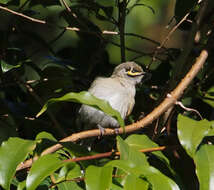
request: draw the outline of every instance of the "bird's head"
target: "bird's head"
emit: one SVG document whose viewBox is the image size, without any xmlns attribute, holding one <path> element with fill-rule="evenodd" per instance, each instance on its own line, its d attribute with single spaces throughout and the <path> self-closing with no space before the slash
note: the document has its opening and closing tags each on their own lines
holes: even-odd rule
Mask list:
<svg viewBox="0 0 214 190">
<path fill-rule="evenodd" d="M 126 62 L 121 64 L 116 67 L 115 68 L 111 77 L 118 77 L 123 78 L 127 80 L 127 82 L 131 83 L 135 85 L 141 83 L 142 79 L 147 75 L 147 73 L 143 71 L 142 67 L 137 64 L 134 62 Z"/>
</svg>

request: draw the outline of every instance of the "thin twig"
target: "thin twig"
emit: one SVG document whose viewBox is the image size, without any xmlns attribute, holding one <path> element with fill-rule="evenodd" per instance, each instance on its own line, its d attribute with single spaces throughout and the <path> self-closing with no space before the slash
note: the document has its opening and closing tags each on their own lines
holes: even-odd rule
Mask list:
<svg viewBox="0 0 214 190">
<path fill-rule="evenodd" d="M 149 69 L 151 65 L 156 59 L 156 57 L 160 49 L 163 48 L 166 43 L 170 38 L 171 36 L 180 25 L 186 20 L 190 13 L 188 13 L 178 22 L 180 23 L 178 23 L 170 30 L 168 34 L 156 49 L 150 63 L 147 67 Z"/>
<path fill-rule="evenodd" d="M 68 12 L 71 12 L 71 10 L 69 6 L 67 4 L 65 0 L 62 0 L 63 3 Z"/>
<path fill-rule="evenodd" d="M 23 14 L 12 10 L 2 6 L 0 6 L 0 9 L 4 10 L 18 16 L 22 17 L 31 21 L 34 22 L 42 24 L 47 24 L 46 21 L 38 19 L 33 18 L 29 16 Z"/>
</svg>

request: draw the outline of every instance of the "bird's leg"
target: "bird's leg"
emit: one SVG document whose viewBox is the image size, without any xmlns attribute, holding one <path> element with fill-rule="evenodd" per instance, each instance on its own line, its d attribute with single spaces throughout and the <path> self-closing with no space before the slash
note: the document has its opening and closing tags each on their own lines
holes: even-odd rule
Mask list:
<svg viewBox="0 0 214 190">
<path fill-rule="evenodd" d="M 105 129 L 99 124 L 97 124 L 98 129 L 100 130 L 100 135 L 101 133 L 100 137 L 104 135 L 105 133 Z"/>
</svg>

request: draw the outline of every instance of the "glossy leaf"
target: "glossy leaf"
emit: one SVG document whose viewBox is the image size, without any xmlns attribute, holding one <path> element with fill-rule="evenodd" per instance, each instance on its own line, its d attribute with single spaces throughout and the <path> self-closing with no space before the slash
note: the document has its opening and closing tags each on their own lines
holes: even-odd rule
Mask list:
<svg viewBox="0 0 214 190">
<path fill-rule="evenodd" d="M 37 117 L 39 116 L 46 111 L 49 106 L 54 103 L 64 101 L 74 102 L 88 105 L 101 110 L 107 114 L 117 119 L 120 125 L 120 126 L 124 126 L 124 122 L 119 112 L 113 109 L 108 102 L 97 98 L 89 93 L 90 92 L 83 91 L 82 92 L 76 93 L 72 92 L 68 93 L 61 97 L 57 98 L 53 98 L 47 101 L 46 103 L 41 110 L 37 115 Z"/>
<path fill-rule="evenodd" d="M 27 155 L 35 148 L 36 144 L 36 142 L 34 141 L 26 140 L 19 138 L 11 138 L 7 141 L 3 142 L 0 148 L 0 185 L 5 189 L 9 189 L 11 181 L 16 171 L 16 169 L 18 165 L 19 164 L 26 159 Z"/>
<path fill-rule="evenodd" d="M 199 180 L 200 190 L 209 190 L 213 189 L 214 181 L 214 161 L 213 163 L 214 157 L 214 146 L 212 145 L 202 145 L 198 151 L 196 153 L 194 157 L 194 159 L 196 167 L 196 173 L 198 177 Z"/>
<path fill-rule="evenodd" d="M 50 175 L 55 171 L 61 167 L 66 164 L 66 163 L 60 160 L 57 156 L 57 154 L 52 154 L 50 155 L 45 155 L 39 158 L 32 166 L 26 180 L 26 184 L 27 190 L 34 190 L 44 179 Z"/>
<path fill-rule="evenodd" d="M 48 139 L 53 141 L 57 141 L 55 137 L 51 134 L 47 132 L 43 131 L 44 132 L 39 132 L 41 133 L 37 134 L 36 138 L 37 140 L 40 139 Z"/>
<path fill-rule="evenodd" d="M 57 189 L 60 190 L 84 190 L 79 186 L 78 186 L 76 182 L 72 181 L 67 181 L 60 183 L 57 185 Z"/>
<path fill-rule="evenodd" d="M 63 167 L 62 167 L 59 173 L 58 178 L 56 181 L 56 183 L 57 183 L 63 180 L 71 180 L 78 177 L 81 177 L 82 175 L 80 166 L 78 164 L 74 163 L 73 164 L 72 162 L 67 164 Z"/>
<path fill-rule="evenodd" d="M 178 134 L 179 140 L 181 144 L 185 149 L 190 156 L 193 156 L 195 153 L 199 144 L 200 144 L 202 140 L 209 132 L 211 128 L 212 123 L 206 120 L 197 121 L 189 118 L 185 116 L 179 114 L 177 123 L 178 129 Z"/>
<path fill-rule="evenodd" d="M 86 189 L 89 190 L 104 190 L 109 189 L 110 185 L 111 185 L 112 175 L 113 167 L 109 166 L 99 167 L 93 166 L 89 166 L 86 170 L 85 180 L 86 184 Z"/>
<path fill-rule="evenodd" d="M 25 180 L 21 182 L 18 184 L 17 190 L 25 190 L 26 188 L 26 181 Z"/>
<path fill-rule="evenodd" d="M 123 187 L 120 186 L 113 183 L 112 182 L 110 189 L 113 190 L 123 190 Z"/>
<path fill-rule="evenodd" d="M 174 181 L 163 174 L 157 169 L 149 165 L 149 164 L 146 159 L 145 154 L 141 153 L 137 150 L 136 150 L 131 147 L 124 141 L 119 137 L 117 137 L 118 148 L 121 154 L 121 159 L 127 162 L 124 168 L 124 162 L 123 165 L 120 164 L 125 170 L 134 175 L 137 177 L 142 176 L 147 179 L 148 182 L 152 184 L 153 190 L 178 190 L 179 188 L 177 185 Z M 131 169 L 127 169 L 127 164 L 128 162 L 131 167 Z"/>
<path fill-rule="evenodd" d="M 138 189 L 143 190 L 147 190 L 149 186 L 149 184 L 145 181 L 141 179 L 136 177 L 133 175 L 128 175 L 126 178 L 124 186 L 124 190 L 131 190 L 136 189 L 136 190 Z"/>
<path fill-rule="evenodd" d="M 130 136 L 126 138 L 125 142 L 129 144 L 129 146 L 139 151 L 140 150 L 144 149 L 151 148 L 159 147 L 159 145 L 155 143 L 145 135 L 137 135 L 133 134 L 135 135 L 130 135 Z M 162 161 L 167 164 L 168 168 L 169 166 L 170 168 L 169 161 L 165 155 L 160 151 L 155 151 L 150 153 L 156 156 L 156 157 Z"/>
</svg>

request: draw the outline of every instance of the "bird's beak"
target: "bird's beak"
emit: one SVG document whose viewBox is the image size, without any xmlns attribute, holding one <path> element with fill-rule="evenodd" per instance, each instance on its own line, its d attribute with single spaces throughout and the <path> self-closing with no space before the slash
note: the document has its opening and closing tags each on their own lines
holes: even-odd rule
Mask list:
<svg viewBox="0 0 214 190">
<path fill-rule="evenodd" d="M 127 75 L 135 77 L 134 76 L 146 75 L 145 74 L 147 73 L 145 72 L 132 72 L 131 70 L 127 72 Z"/>
</svg>

